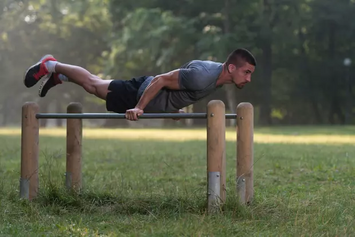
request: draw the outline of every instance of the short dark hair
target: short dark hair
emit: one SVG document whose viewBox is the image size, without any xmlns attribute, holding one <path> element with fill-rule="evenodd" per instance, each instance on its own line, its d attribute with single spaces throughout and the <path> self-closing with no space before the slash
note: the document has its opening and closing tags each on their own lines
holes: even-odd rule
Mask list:
<svg viewBox="0 0 355 237">
<path fill-rule="evenodd" d="M 247 50 L 243 48 L 239 48 L 239 49 L 234 50 L 228 57 L 226 61 L 227 66 L 230 64 L 232 64 L 236 66 L 236 67 L 240 67 L 244 65 L 245 61 L 246 62 L 254 66 L 256 66 L 256 60 L 254 56 Z"/>
</svg>

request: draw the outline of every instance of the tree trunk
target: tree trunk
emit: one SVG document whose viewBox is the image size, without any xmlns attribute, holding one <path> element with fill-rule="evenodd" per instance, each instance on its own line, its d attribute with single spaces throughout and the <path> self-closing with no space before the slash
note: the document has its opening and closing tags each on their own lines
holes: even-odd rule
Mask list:
<svg viewBox="0 0 355 237">
<path fill-rule="evenodd" d="M 310 78 L 306 78 L 307 88 L 309 88 L 308 92 L 306 92 L 307 100 L 310 102 L 312 111 L 313 111 L 315 120 L 317 124 L 322 124 L 323 122 L 322 116 L 317 101 L 316 96 L 313 90 L 315 89 L 313 88 L 317 88 L 314 82 L 315 81 Z M 300 28 L 299 33 L 301 58 L 300 63 L 300 70 L 301 72 L 305 72 L 306 75 L 311 75 L 311 71 L 309 65 L 308 56 L 307 58 L 305 47 L 304 48 L 305 42 L 305 38 Z"/>
<path fill-rule="evenodd" d="M 226 92 L 226 99 L 228 103 L 228 108 L 230 113 L 236 113 L 236 105 L 237 107 L 236 97 L 235 88 L 232 86 L 225 86 L 224 88 Z M 236 120 L 234 119 L 230 119 L 229 121 L 229 125 L 231 126 L 235 126 L 236 124 Z"/>
<path fill-rule="evenodd" d="M 337 77 L 337 72 L 336 72 L 334 67 L 329 67 L 328 69 L 330 73 L 329 74 L 328 82 L 331 82 L 331 88 L 330 92 L 331 94 L 330 98 L 331 100 L 330 102 L 331 106 L 329 109 L 328 119 L 331 124 L 342 123 L 342 125 L 345 121 L 345 117 L 342 111 L 340 106 L 341 102 L 339 101 L 340 99 L 339 92 L 340 88 L 338 80 L 332 80 Z M 329 30 L 329 43 L 328 47 L 329 57 L 329 64 L 331 65 L 335 65 L 337 64 L 336 59 L 335 49 L 336 45 L 336 32 L 337 26 L 335 22 L 331 22 L 328 24 Z M 337 120 L 334 118 L 338 118 Z"/>
<path fill-rule="evenodd" d="M 228 103 L 227 105 L 229 110 L 231 113 L 235 113 L 237 111 L 235 111 L 237 103 L 236 102 L 236 91 L 234 87 L 232 86 L 224 86 L 224 90 L 226 91 L 226 99 Z M 230 30 L 230 11 L 229 13 L 230 7 L 230 0 L 225 0 L 224 12 L 225 14 L 225 19 L 223 23 L 224 29 L 224 33 L 225 35 L 229 35 L 231 33 Z M 236 125 L 236 121 L 235 119 L 231 119 L 230 121 L 229 119 L 230 126 L 234 126 Z M 226 53 L 229 53 L 229 51 L 230 50 L 226 49 Z"/>
<path fill-rule="evenodd" d="M 260 115 L 259 120 L 262 125 L 272 125 L 271 116 L 271 102 L 272 68 L 272 37 L 270 17 L 271 17 L 271 3 L 267 0 L 263 0 L 264 5 L 263 14 L 263 26 L 261 39 L 262 57 L 261 56 L 262 65 L 261 66 L 263 74 L 262 79 L 262 101 L 260 107 Z"/>
<path fill-rule="evenodd" d="M 9 112 L 10 114 L 9 107 L 9 99 L 4 99 L 3 107 L 2 112 L 3 116 L 2 125 L 5 126 L 8 124 L 9 118 Z"/>
<path fill-rule="evenodd" d="M 328 117 L 330 123 L 333 124 L 337 124 L 339 123 L 344 124 L 345 120 L 345 117 L 342 111 L 339 103 L 339 99 L 337 96 L 333 96 L 331 103 L 330 111 Z"/>
<path fill-rule="evenodd" d="M 49 104 L 47 100 L 42 100 L 37 104 L 39 104 L 40 112 L 41 113 L 48 113 L 49 109 Z M 40 119 L 39 122 L 40 127 L 45 127 L 43 128 L 47 127 L 48 121 L 48 119 Z"/>
<path fill-rule="evenodd" d="M 207 98 L 204 98 L 196 102 L 193 106 L 193 113 L 206 113 L 206 108 L 207 102 L 206 104 Z M 193 119 L 193 125 L 196 126 L 206 126 L 206 120 L 204 119 Z"/>
<path fill-rule="evenodd" d="M 312 92 L 312 96 L 311 94 L 310 99 L 311 107 L 314 113 L 316 123 L 319 124 L 323 124 L 323 118 L 318 105 L 317 101 L 315 97 Z"/>
<path fill-rule="evenodd" d="M 346 94 L 345 113 L 345 124 L 351 124 L 352 122 L 353 113 L 352 112 L 353 105 L 352 96 L 352 82 L 350 76 L 350 68 L 351 67 L 347 66 L 346 75 L 345 88 Z"/>
<path fill-rule="evenodd" d="M 61 111 L 61 100 L 56 100 L 55 103 L 55 107 L 57 111 Z M 56 127 L 63 127 L 63 119 L 56 119 Z"/>
</svg>

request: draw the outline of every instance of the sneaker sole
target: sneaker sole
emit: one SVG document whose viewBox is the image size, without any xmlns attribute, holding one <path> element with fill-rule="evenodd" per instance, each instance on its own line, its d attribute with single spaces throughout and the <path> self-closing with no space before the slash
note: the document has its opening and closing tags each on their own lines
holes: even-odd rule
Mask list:
<svg viewBox="0 0 355 237">
<path fill-rule="evenodd" d="M 41 84 L 39 88 L 38 95 L 41 97 L 45 97 L 45 95 L 42 96 L 41 94 L 43 89 L 45 85 L 51 77 L 52 75 L 51 73 L 41 78 L 44 78 L 42 83 Z M 45 78 L 46 77 L 48 78 Z"/>
</svg>

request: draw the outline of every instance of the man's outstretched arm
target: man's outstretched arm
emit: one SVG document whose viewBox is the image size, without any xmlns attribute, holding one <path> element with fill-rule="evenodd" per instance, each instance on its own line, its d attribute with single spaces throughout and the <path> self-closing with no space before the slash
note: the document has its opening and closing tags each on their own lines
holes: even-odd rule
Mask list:
<svg viewBox="0 0 355 237">
<path fill-rule="evenodd" d="M 143 114 L 143 110 L 147 105 L 157 94 L 162 88 L 166 88 L 174 90 L 176 90 L 180 89 L 179 83 L 178 81 L 179 69 L 175 70 L 167 73 L 156 76 L 145 90 L 135 108 L 127 110 L 126 113 L 126 118 L 130 120 L 137 120 L 139 116 Z"/>
</svg>

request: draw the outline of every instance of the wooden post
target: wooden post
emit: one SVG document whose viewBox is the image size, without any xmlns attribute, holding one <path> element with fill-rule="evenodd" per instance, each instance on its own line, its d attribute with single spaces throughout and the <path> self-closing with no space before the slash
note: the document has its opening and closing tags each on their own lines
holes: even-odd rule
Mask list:
<svg viewBox="0 0 355 237">
<path fill-rule="evenodd" d="M 253 199 L 254 192 L 253 185 L 253 133 L 254 127 L 253 108 L 252 104 L 248 103 L 240 103 L 237 107 L 237 142 L 236 146 L 237 152 L 237 160 L 236 164 L 237 168 L 237 195 L 239 196 L 239 200 L 241 204 L 246 204 L 250 203 Z"/>
<path fill-rule="evenodd" d="M 39 112 L 39 107 L 36 103 L 30 102 L 26 102 L 22 107 L 22 121 L 21 144 L 21 167 L 20 190 L 20 198 L 31 200 L 37 197 L 39 187 L 38 170 L 38 164 L 39 142 L 39 122 L 35 115 Z"/>
<path fill-rule="evenodd" d="M 218 100 L 213 100 L 208 103 L 207 110 L 207 180 L 208 186 L 207 195 L 208 209 L 208 213 L 212 213 L 219 212 L 220 208 L 220 204 L 224 203 L 226 199 L 226 177 L 225 173 L 226 168 L 225 147 L 225 106 L 223 102 Z"/>
<path fill-rule="evenodd" d="M 82 173 L 81 169 L 82 165 L 82 119 L 67 119 L 67 146 L 66 169 L 66 187 L 75 191 L 79 191 L 82 187 Z M 82 105 L 79 103 L 70 103 L 67 108 L 67 113 L 82 113 Z"/>
</svg>

